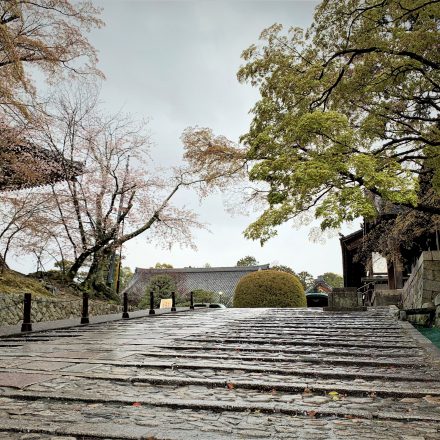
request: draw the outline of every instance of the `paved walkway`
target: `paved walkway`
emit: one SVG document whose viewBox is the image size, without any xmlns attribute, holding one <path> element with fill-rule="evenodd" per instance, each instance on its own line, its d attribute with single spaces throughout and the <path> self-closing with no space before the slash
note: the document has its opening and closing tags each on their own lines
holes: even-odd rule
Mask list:
<svg viewBox="0 0 440 440">
<path fill-rule="evenodd" d="M 408 324 L 396 321 L 385 310 L 372 310 L 362 313 L 326 313 L 319 310 L 259 309 L 227 309 L 162 315 L 25 335 L 0 339 L 0 439 L 19 440 L 163 439 L 174 440 L 275 439 L 340 440 L 344 439 L 405 440 L 440 440 L 440 366 L 434 347 L 412 331 Z"/>
<path fill-rule="evenodd" d="M 34 323 L 32 325 L 32 332 L 38 332 L 59 329 L 69 328 L 79 326 L 83 326 L 80 322 L 82 318 L 78 317 L 73 318 L 53 321 L 45 321 Z M 90 324 L 95 324 L 121 320 L 122 318 L 122 312 L 119 313 L 95 316 L 89 316 L 89 320 Z M 0 337 L 5 336 L 17 335 L 21 334 L 21 323 L 16 325 L 0 326 Z M 142 309 L 144 310 L 129 311 L 129 319 L 144 317 L 149 316 L 149 309 Z M 171 313 L 170 309 L 155 309 L 155 314 L 157 315 Z M 188 311 L 190 307 L 177 307 L 176 312 Z"/>
</svg>

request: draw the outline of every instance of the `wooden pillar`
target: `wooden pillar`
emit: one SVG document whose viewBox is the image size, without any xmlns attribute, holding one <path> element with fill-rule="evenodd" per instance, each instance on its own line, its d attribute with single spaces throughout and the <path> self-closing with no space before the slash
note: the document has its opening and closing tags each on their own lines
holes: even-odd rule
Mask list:
<svg viewBox="0 0 440 440">
<path fill-rule="evenodd" d="M 396 289 L 402 289 L 403 287 L 403 265 L 401 261 L 401 260 L 396 258 L 394 263 L 395 271 L 395 281 Z"/>
<path fill-rule="evenodd" d="M 397 289 L 396 288 L 395 270 L 394 266 L 394 262 L 392 261 L 387 260 L 388 283 L 388 289 L 393 290 Z"/>
</svg>

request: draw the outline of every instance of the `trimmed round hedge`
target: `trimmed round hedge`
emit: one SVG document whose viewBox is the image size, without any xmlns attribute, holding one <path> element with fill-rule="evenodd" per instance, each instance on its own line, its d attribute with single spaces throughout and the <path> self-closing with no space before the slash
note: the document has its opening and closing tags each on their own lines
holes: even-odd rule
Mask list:
<svg viewBox="0 0 440 440">
<path fill-rule="evenodd" d="M 253 272 L 241 278 L 235 290 L 233 301 L 233 306 L 239 308 L 274 307 L 306 307 L 306 298 L 302 284 L 296 276 L 283 272 L 272 270 L 261 270 Z"/>
</svg>

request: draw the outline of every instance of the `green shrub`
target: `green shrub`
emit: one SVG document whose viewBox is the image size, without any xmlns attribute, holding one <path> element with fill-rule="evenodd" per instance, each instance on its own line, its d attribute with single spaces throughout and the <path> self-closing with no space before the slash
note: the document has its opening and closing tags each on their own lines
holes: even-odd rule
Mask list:
<svg viewBox="0 0 440 440">
<path fill-rule="evenodd" d="M 215 302 L 215 299 L 216 293 L 211 291 L 207 291 L 202 289 L 198 289 L 193 291 L 194 296 L 194 303 L 211 303 Z"/>
<path fill-rule="evenodd" d="M 167 275 L 157 275 L 151 277 L 145 291 L 145 295 L 141 300 L 138 306 L 139 308 L 144 309 L 149 308 L 150 304 L 150 291 L 154 291 L 154 307 L 157 308 L 159 307 L 161 299 L 171 298 L 171 293 L 176 291 L 176 284 L 173 278 Z"/>
<path fill-rule="evenodd" d="M 303 286 L 296 276 L 283 272 L 272 270 L 260 270 L 249 274 L 241 278 L 235 290 L 233 301 L 233 306 L 241 308 L 262 307 L 306 307 L 306 299 Z"/>
</svg>

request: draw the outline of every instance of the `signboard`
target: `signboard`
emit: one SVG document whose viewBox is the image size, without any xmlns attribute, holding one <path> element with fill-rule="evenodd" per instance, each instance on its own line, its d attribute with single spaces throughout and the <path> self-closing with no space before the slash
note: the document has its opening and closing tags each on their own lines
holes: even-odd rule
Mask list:
<svg viewBox="0 0 440 440">
<path fill-rule="evenodd" d="M 161 299 L 160 304 L 160 309 L 167 308 L 172 308 L 172 299 L 170 298 L 168 299 Z"/>
</svg>

